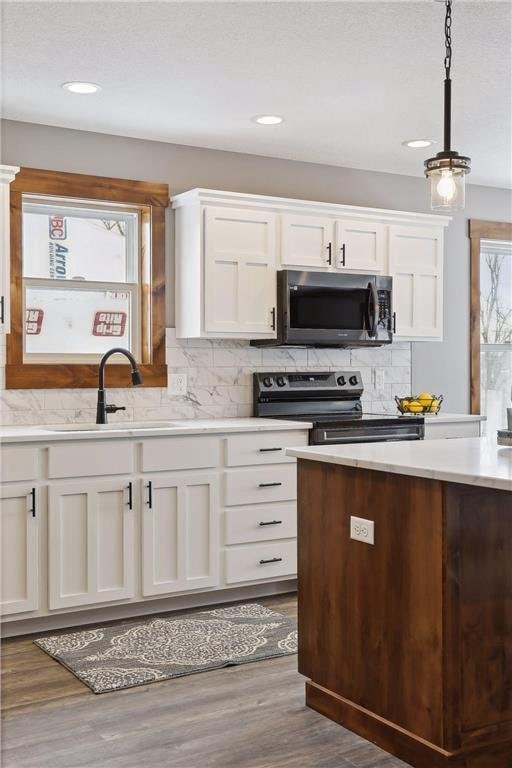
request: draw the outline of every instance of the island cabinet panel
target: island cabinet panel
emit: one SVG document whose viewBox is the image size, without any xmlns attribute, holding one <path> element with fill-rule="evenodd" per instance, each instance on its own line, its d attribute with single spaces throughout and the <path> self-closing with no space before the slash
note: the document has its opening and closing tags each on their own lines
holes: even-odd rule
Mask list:
<svg viewBox="0 0 512 768">
<path fill-rule="evenodd" d="M 512 498 L 510 492 L 312 461 L 298 460 L 298 486 L 299 671 L 310 679 L 306 685 L 306 704 L 417 768 L 512 768 Z M 374 545 L 350 538 L 351 514 L 374 521 Z"/>
<path fill-rule="evenodd" d="M 441 484 L 414 478 L 402 478 L 400 496 L 392 475 L 312 462 L 299 461 L 298 499 L 299 595 L 299 670 L 316 683 L 430 742 L 443 744 L 442 637 L 442 552 Z M 354 509 L 367 511 L 366 517 L 375 521 L 375 542 L 373 546 L 350 539 L 350 516 Z M 401 502 L 404 493 L 412 503 L 413 513 Z"/>
</svg>

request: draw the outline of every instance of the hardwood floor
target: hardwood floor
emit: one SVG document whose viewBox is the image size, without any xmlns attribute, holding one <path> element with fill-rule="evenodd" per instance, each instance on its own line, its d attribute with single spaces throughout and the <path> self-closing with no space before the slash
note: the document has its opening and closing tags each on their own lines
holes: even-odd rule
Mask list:
<svg viewBox="0 0 512 768">
<path fill-rule="evenodd" d="M 297 656 L 291 656 L 208 672 L 102 695 L 95 695 L 69 672 L 37 647 L 30 638 L 11 638 L 2 643 L 2 768 L 175 768 L 409 768 L 405 764 L 304 706 L 304 678 L 297 673 Z M 296 617 L 296 599 L 288 595 L 257 600 L 291 617 Z"/>
</svg>

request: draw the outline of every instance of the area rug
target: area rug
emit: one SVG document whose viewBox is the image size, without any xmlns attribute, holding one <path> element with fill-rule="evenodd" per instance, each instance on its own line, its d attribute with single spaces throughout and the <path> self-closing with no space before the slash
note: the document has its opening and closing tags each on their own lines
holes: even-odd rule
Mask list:
<svg viewBox="0 0 512 768">
<path fill-rule="evenodd" d="M 96 693 L 103 693 L 224 667 L 292 654 L 297 652 L 297 629 L 294 621 L 257 603 L 249 603 L 175 616 L 154 618 L 65 634 L 43 637 L 33 642 L 63 665 Z"/>
</svg>

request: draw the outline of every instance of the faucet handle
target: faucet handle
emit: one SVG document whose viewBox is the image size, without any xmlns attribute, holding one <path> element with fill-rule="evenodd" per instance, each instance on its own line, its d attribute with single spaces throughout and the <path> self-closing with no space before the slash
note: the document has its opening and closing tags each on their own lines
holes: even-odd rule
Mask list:
<svg viewBox="0 0 512 768">
<path fill-rule="evenodd" d="M 125 410 L 127 408 L 123 406 L 121 407 L 111 404 L 107 404 L 105 407 L 105 412 L 108 413 L 114 413 L 118 411 Z"/>
</svg>

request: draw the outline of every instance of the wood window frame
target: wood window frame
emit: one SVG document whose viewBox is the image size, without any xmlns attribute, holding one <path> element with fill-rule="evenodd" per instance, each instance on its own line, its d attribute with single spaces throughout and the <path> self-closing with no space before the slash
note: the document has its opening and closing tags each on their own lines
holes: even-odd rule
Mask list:
<svg viewBox="0 0 512 768">
<path fill-rule="evenodd" d="M 140 370 L 144 387 L 161 387 L 167 385 L 167 370 L 165 358 L 165 212 L 169 202 L 169 187 L 164 184 L 28 168 L 21 168 L 10 188 L 10 221 L 11 297 L 11 332 L 7 337 L 6 389 L 92 388 L 98 385 L 98 365 L 86 363 L 23 363 L 24 338 L 22 252 L 22 196 L 29 194 L 141 206 L 144 210 L 141 216 L 150 222 L 149 244 L 152 252 L 148 278 L 140 275 L 142 325 Z M 124 365 L 110 365 L 108 375 L 108 385 L 114 387 L 125 387 L 130 385 L 129 369 Z"/>
<path fill-rule="evenodd" d="M 512 240 L 512 222 L 499 222 L 470 219 L 468 223 L 468 233 L 470 240 L 470 409 L 472 414 L 481 414 L 481 383 L 480 378 L 481 374 L 480 365 L 481 361 L 480 338 L 480 265 L 481 240 Z"/>
</svg>

